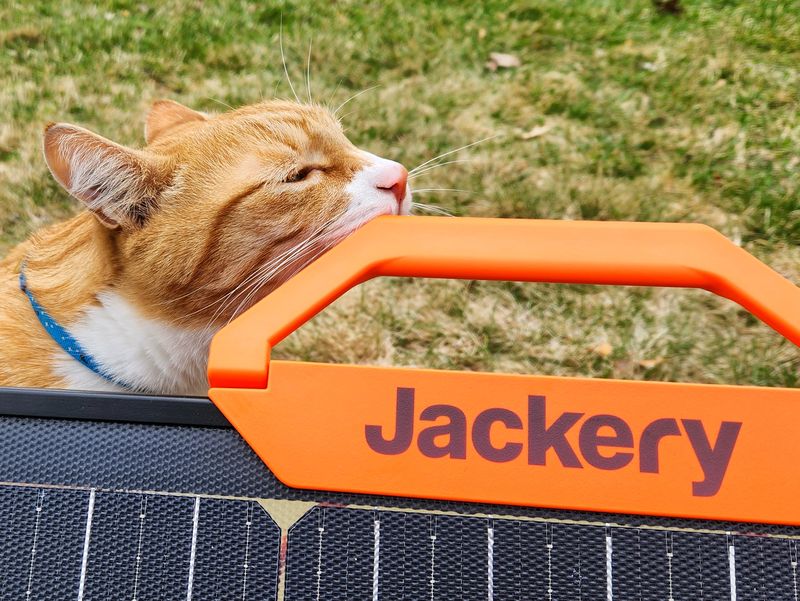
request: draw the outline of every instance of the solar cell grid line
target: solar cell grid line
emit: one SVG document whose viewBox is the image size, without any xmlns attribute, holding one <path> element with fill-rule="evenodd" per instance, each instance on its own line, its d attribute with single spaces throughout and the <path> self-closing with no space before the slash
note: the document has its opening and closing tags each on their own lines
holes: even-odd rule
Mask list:
<svg viewBox="0 0 800 601">
<path fill-rule="evenodd" d="M 88 557 L 84 597 L 85 601 L 102 601 L 108 599 L 121 599 L 130 600 L 133 595 L 135 560 L 138 548 L 139 533 L 142 498 L 140 494 L 112 494 L 97 491 L 96 495 L 90 549 Z"/>
<path fill-rule="evenodd" d="M 133 594 L 132 601 L 138 601 L 138 590 L 141 571 L 142 551 L 142 545 L 144 533 L 145 522 L 147 511 L 147 497 L 142 494 L 140 501 L 140 509 L 138 517 L 139 521 L 137 545 L 137 549 L 135 558 Z"/>
<path fill-rule="evenodd" d="M 792 553 L 790 541 L 757 536 L 735 536 L 737 566 L 737 594 L 744 599 L 753 599 L 759 601 L 794 601 L 794 591 L 792 571 Z"/>
<path fill-rule="evenodd" d="M 96 489 L 92 488 L 89 495 L 86 519 L 86 523 L 83 548 L 81 560 L 81 566 L 79 580 L 78 601 L 83 601 L 86 581 L 86 574 L 90 544 L 95 501 L 96 495 Z"/>
<path fill-rule="evenodd" d="M 193 601 L 204 601 L 218 598 L 237 589 L 240 583 L 239 572 L 242 556 L 240 533 L 231 534 L 232 524 L 240 521 L 241 509 L 239 502 L 226 503 L 215 499 L 203 499 L 198 508 L 195 559 L 192 591 Z"/>
<path fill-rule="evenodd" d="M 494 529 L 493 522 L 490 518 L 487 522 L 487 597 L 488 601 L 494 601 Z"/>
<path fill-rule="evenodd" d="M 195 568 L 197 544 L 197 536 L 199 524 L 200 504 L 200 497 L 196 497 L 194 504 L 192 526 L 192 534 L 189 565 L 189 571 L 187 579 L 187 588 L 186 601 L 192 601 Z"/>
<path fill-rule="evenodd" d="M 248 581 L 245 601 L 266 601 L 277 600 L 278 594 L 281 546 L 281 528 L 267 511 L 257 501 L 246 501 L 250 510 L 251 530 L 248 557 Z"/>
<path fill-rule="evenodd" d="M 707 536 L 693 533 L 669 532 L 665 534 L 665 546 L 672 555 L 668 560 L 668 568 L 670 572 L 670 595 L 677 601 L 685 599 L 704 600 L 702 558 L 702 548 Z"/>
<path fill-rule="evenodd" d="M 436 571 L 436 536 L 437 516 L 430 516 L 430 531 L 429 535 L 430 539 L 430 559 L 431 557 L 430 566 L 430 601 L 434 601 L 435 597 Z"/>
<path fill-rule="evenodd" d="M 356 509 L 330 506 L 322 507 L 318 506 L 310 511 L 290 528 L 287 549 L 285 598 L 292 599 L 370 599 L 373 593 L 374 573 L 374 512 L 366 509 Z M 381 581 L 381 597 L 385 598 L 385 586 Z M 386 557 L 381 548 L 380 562 Z"/>
<path fill-rule="evenodd" d="M 0 490 L 0 517 L 3 523 L 0 532 L 0 598 L 45 600 L 76 599 L 91 600 L 165 598 L 175 599 L 186 594 L 186 577 L 190 547 L 183 528 L 192 528 L 192 522 L 183 518 L 192 514 L 192 499 L 174 496 L 47 488 L 28 488 L 4 486 Z M 277 525 L 261 510 L 257 522 L 261 535 L 253 539 L 251 568 L 256 566 L 264 576 L 253 591 L 259 600 L 273 597 L 277 583 Z M 251 517 L 255 506 L 252 502 L 221 501 L 223 505 L 235 504 L 242 509 L 249 507 Z"/>
<path fill-rule="evenodd" d="M 618 599 L 642 600 L 642 588 L 640 562 L 641 558 L 639 529 L 617 528 L 614 534 L 614 550 L 612 559 L 614 580 L 614 591 Z"/>
<path fill-rule="evenodd" d="M 38 491 L 34 512 L 35 510 L 35 518 L 30 557 L 26 591 L 25 593 L 26 599 L 30 599 L 32 590 L 33 576 L 34 572 L 39 529 L 44 501 L 45 490 L 42 489 Z"/>
<path fill-rule="evenodd" d="M 669 577 L 666 541 L 666 531 L 639 529 L 638 538 L 638 551 L 640 556 L 639 565 L 641 576 L 640 597 L 642 601 L 663 601 L 669 598 Z"/>
<path fill-rule="evenodd" d="M 258 503 L 253 501 L 203 498 L 199 514 L 193 592 L 193 601 L 241 600 L 248 599 L 263 601 L 276 598 L 277 590 L 278 568 L 278 555 L 280 551 L 280 529 Z"/>
<path fill-rule="evenodd" d="M 253 519 L 253 507 L 251 503 L 247 503 L 246 508 L 246 520 L 245 551 L 242 580 L 242 601 L 246 600 L 247 592 L 248 576 L 249 570 L 251 534 Z"/>
<path fill-rule="evenodd" d="M 438 520 L 437 533 L 437 600 L 460 599 L 466 601 L 485 601 L 488 597 L 488 588 L 487 519 L 480 517 L 443 516 Z"/>
<path fill-rule="evenodd" d="M 317 571 L 316 572 L 316 601 L 320 601 L 321 597 L 323 554 L 323 537 L 325 530 L 325 508 L 321 508 L 318 514 L 319 523 L 317 527 L 318 533 Z"/>
<path fill-rule="evenodd" d="M 729 568 L 730 590 L 730 597 L 731 601 L 737 601 L 736 563 L 735 548 L 733 538 L 729 532 L 727 538 Z"/>
<path fill-rule="evenodd" d="M 404 601 L 411 600 L 420 601 L 430 598 L 430 569 L 431 563 L 430 526 L 431 516 L 420 513 L 413 513 L 390 511 L 380 511 L 380 601 Z"/>
<path fill-rule="evenodd" d="M 316 598 L 319 584 L 321 559 L 322 555 L 320 548 L 320 516 L 322 508 L 314 507 L 288 529 L 285 574 L 285 599 L 312 600 Z"/>
<path fill-rule="evenodd" d="M 542 600 L 546 598 L 548 585 L 546 535 L 547 525 L 543 523 L 502 519 L 495 519 L 493 523 L 494 536 L 493 571 L 494 597 L 499 600 L 514 599 L 533 599 Z"/>
<path fill-rule="evenodd" d="M 702 593 L 705 599 L 724 600 L 730 598 L 730 567 L 727 537 L 723 534 L 697 534 L 697 540 L 701 548 L 702 566 Z M 681 538 L 692 535 L 688 534 L 681 534 Z"/>
<path fill-rule="evenodd" d="M 146 601 L 152 599 L 178 599 L 185 598 L 191 546 L 194 499 L 189 497 L 158 495 L 148 493 L 141 496 L 146 499 L 146 516 L 143 521 L 137 594 L 136 601 Z"/>
<path fill-rule="evenodd" d="M 365 510 L 349 511 L 337 511 L 336 523 L 346 527 L 347 547 L 346 554 L 347 558 L 344 599 L 370 599 L 372 595 L 373 571 L 374 521 L 372 512 Z"/>
<path fill-rule="evenodd" d="M 570 523 L 551 523 L 494 517 L 430 514 L 385 508 L 327 506 L 315 508 L 296 525 L 311 521 L 313 535 L 299 546 L 290 544 L 290 572 L 304 556 L 315 557 L 320 526 L 323 530 L 321 599 L 425 599 L 431 592 L 424 584 L 433 569 L 433 599 L 546 599 L 547 549 L 551 556 L 552 599 L 632 599 L 644 601 L 740 599 L 744 601 L 796 601 L 797 542 L 786 537 Z M 197 521 L 194 601 L 217 599 L 271 599 L 276 593 L 279 528 L 255 501 L 120 492 L 3 486 L 0 490 L 0 541 L 0 564 L 16 568 L 0 572 L 0 599 L 75 599 L 79 594 L 79 573 L 85 573 L 84 600 L 133 599 L 131 587 L 124 593 L 124 581 L 137 586 L 136 599 L 177 599 L 170 591 L 187 591 L 187 575 L 191 570 L 191 537 Z M 37 532 L 33 579 L 30 575 L 33 534 Z M 15 564 L 8 564 L 15 547 L 23 547 Z M 288 593 L 286 599 L 314 599 L 313 592 L 307 596 Z M 165 558 L 163 570 L 153 568 L 153 558 Z M 56 582 L 62 592 L 51 592 L 46 581 Z M 111 587 L 101 594 L 97 585 L 101 579 Z M 428 589 L 422 595 L 413 592 L 419 584 Z M 174 551 L 165 541 L 178 541 Z M 20 584 L 9 589 L 9 579 Z M 66 592 L 63 582 L 74 582 Z M 731 591 L 731 571 L 736 591 Z M 216 590 L 208 583 L 220 582 Z"/>
<path fill-rule="evenodd" d="M 552 531 L 552 566 L 553 600 L 558 601 L 567 601 L 586 599 L 605 599 L 607 593 L 606 586 L 606 544 L 604 528 L 597 526 L 586 527 L 576 524 L 554 524 Z"/>
<path fill-rule="evenodd" d="M 24 572 L 27 579 L 24 598 L 21 591 L 8 597 L 12 599 L 23 599 L 57 601 L 65 600 L 74 601 L 77 595 L 79 573 L 84 536 L 87 493 L 83 491 L 61 491 L 49 489 L 41 489 L 37 492 L 38 508 L 38 531 L 36 541 L 35 560 L 32 573 L 27 563 L 10 567 Z"/>
<path fill-rule="evenodd" d="M 665 532 L 665 542 L 667 562 L 669 594 L 668 601 L 674 601 L 673 590 L 673 547 L 672 532 Z"/>
<path fill-rule="evenodd" d="M 374 519 L 371 511 L 363 509 L 329 508 L 326 517 L 326 549 L 323 556 L 325 565 L 330 570 L 323 583 L 323 599 L 370 599 L 372 595 L 373 571 Z"/>
<path fill-rule="evenodd" d="M 379 601 L 380 595 L 380 519 L 379 514 L 376 510 L 373 514 L 373 566 L 372 589 L 372 597 L 373 601 Z"/>
<path fill-rule="evenodd" d="M 39 491 L 34 489 L 14 487 L 9 489 L 5 489 L 0 497 L 0 507 L 4 516 L 0 538 L 0 588 L 0 599 L 21 599 L 26 591 L 29 559 L 36 512 L 31 510 L 37 505 Z"/>
<path fill-rule="evenodd" d="M 610 525 L 607 524 L 605 528 L 606 554 L 606 601 L 613 601 L 613 548 L 612 533 Z"/>
<path fill-rule="evenodd" d="M 553 532 L 553 524 L 547 524 L 545 533 L 546 535 L 545 542 L 547 550 L 547 573 L 548 577 L 547 588 L 547 593 L 548 601 L 552 601 L 553 597 L 553 571 L 552 558 L 554 545 Z"/>
</svg>

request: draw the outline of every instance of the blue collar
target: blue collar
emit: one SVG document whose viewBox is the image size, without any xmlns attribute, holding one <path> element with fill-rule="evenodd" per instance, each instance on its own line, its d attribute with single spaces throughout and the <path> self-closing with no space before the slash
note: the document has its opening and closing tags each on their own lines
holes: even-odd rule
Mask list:
<svg viewBox="0 0 800 601">
<path fill-rule="evenodd" d="M 20 269 L 19 278 L 19 288 L 27 296 L 34 311 L 44 329 L 59 346 L 74 359 L 104 379 L 114 384 L 128 388 L 126 384 L 106 371 L 95 359 L 92 355 L 85 350 L 77 340 L 42 307 L 28 288 L 23 264 Z"/>
</svg>

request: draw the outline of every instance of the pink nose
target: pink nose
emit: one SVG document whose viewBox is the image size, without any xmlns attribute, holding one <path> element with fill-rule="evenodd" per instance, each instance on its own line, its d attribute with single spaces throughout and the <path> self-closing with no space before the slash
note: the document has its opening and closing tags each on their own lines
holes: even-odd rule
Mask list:
<svg viewBox="0 0 800 601">
<path fill-rule="evenodd" d="M 399 205 L 402 202 L 406 195 L 408 172 L 404 166 L 393 161 L 386 161 L 385 166 L 379 176 L 376 185 L 377 189 L 391 191 Z"/>
</svg>

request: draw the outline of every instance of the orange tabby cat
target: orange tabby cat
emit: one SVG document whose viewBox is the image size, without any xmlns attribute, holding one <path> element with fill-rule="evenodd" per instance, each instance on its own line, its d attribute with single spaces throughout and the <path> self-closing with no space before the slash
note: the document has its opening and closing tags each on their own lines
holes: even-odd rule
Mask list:
<svg viewBox="0 0 800 601">
<path fill-rule="evenodd" d="M 345 136 L 336 118 L 322 107 L 280 101 L 264 102 L 212 117 L 169 101 L 158 101 L 151 110 L 145 127 L 146 148 L 129 149 L 72 124 L 50 124 L 44 132 L 44 156 L 55 179 L 88 209 L 76 217 L 35 234 L 0 261 L 0 385 L 139 391 L 168 394 L 205 393 L 207 348 L 215 331 L 341 238 L 379 214 L 408 214 L 412 200 L 404 166 L 357 149 Z"/>
</svg>

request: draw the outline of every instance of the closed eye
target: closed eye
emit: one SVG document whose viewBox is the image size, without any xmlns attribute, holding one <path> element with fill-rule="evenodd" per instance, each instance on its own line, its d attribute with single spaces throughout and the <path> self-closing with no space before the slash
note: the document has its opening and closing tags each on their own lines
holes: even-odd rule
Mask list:
<svg viewBox="0 0 800 601">
<path fill-rule="evenodd" d="M 316 167 L 309 166 L 300 169 L 290 174 L 284 179 L 284 183 L 295 183 L 300 182 L 306 179 L 313 171 L 317 170 Z"/>
</svg>

